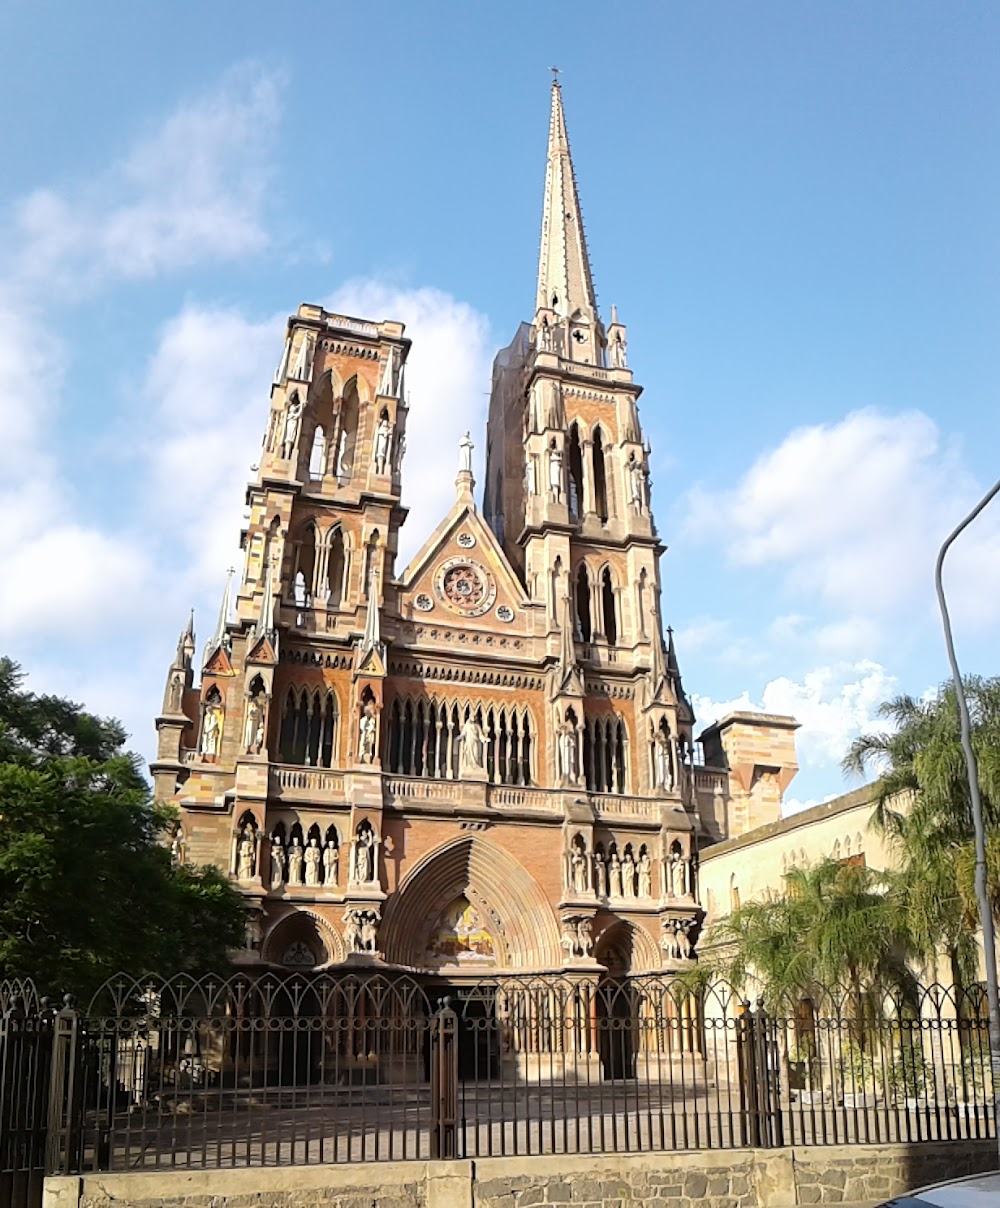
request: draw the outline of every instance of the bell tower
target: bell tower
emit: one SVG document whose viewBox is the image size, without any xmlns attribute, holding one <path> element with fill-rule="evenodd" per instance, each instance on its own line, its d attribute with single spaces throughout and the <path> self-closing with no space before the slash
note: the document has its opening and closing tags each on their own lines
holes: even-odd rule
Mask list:
<svg viewBox="0 0 1000 1208">
<path fill-rule="evenodd" d="M 637 401 L 641 393 L 627 362 L 627 331 L 612 306 L 610 326 L 605 327 L 598 309 L 559 82 L 552 87 L 534 318 L 495 359 L 488 428 L 485 515 L 534 601 L 544 601 L 553 642 L 565 664 L 567 645 L 556 638 L 561 627 L 573 626 L 574 652 L 585 677 L 599 674 L 634 680 L 649 711 L 647 734 L 635 735 L 649 756 L 642 760 L 642 790 L 653 789 L 658 780 L 679 784 L 677 747 L 690 744 L 690 716 L 672 654 L 663 647 L 658 559 L 665 550 L 658 538 L 650 506 L 648 448 L 640 423 Z M 669 744 L 669 773 L 654 742 L 661 733 Z"/>
</svg>

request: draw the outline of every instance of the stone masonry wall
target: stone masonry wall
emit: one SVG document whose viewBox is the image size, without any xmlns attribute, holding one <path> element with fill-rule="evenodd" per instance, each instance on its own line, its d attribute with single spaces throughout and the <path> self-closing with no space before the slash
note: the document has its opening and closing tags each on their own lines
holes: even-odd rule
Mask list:
<svg viewBox="0 0 1000 1208">
<path fill-rule="evenodd" d="M 381 1162 L 377 1164 L 177 1172 L 171 1171 L 47 1178 L 42 1208 L 545 1208 L 793 1208 L 802 1205 L 870 1205 L 919 1185 L 996 1168 L 996 1147 L 991 1141 L 912 1145 L 823 1146 L 766 1150 L 713 1150 L 646 1154 L 560 1155 L 439 1162 Z"/>
</svg>

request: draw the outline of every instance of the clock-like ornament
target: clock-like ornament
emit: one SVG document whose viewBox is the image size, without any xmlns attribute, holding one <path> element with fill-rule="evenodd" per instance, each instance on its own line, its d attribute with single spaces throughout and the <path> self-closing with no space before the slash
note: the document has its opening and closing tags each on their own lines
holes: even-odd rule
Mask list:
<svg viewBox="0 0 1000 1208">
<path fill-rule="evenodd" d="M 483 615 L 492 608 L 496 595 L 496 583 L 491 573 L 479 563 L 463 557 L 450 559 L 441 566 L 435 579 L 435 592 L 441 602 L 454 612 L 471 617 Z"/>
</svg>

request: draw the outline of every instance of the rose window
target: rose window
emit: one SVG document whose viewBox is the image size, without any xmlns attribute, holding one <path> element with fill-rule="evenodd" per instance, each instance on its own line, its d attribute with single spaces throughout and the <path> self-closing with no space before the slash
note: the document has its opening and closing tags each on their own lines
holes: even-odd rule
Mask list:
<svg viewBox="0 0 1000 1208">
<path fill-rule="evenodd" d="M 468 565 L 460 565 L 447 571 L 442 582 L 442 589 L 449 602 L 463 609 L 476 607 L 484 598 L 486 587 L 481 577 L 473 567 Z"/>
</svg>

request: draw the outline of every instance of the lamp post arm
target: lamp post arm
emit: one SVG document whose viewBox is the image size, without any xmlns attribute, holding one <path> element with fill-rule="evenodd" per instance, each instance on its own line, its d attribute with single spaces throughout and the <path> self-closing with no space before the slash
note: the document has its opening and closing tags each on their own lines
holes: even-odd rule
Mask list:
<svg viewBox="0 0 1000 1208">
<path fill-rule="evenodd" d="M 965 757 L 975 841 L 975 888 L 982 932 L 989 1021 L 989 1030 L 994 1108 L 995 1135 L 1000 1159 L 1000 990 L 998 984 L 995 932 L 992 909 L 987 890 L 987 874 L 985 832 L 976 758 L 972 743 L 969 709 L 955 651 L 951 625 L 943 584 L 943 565 L 946 554 L 956 539 L 1000 492 L 999 480 L 944 541 L 938 555 L 935 571 L 935 585 L 959 712 L 961 743 Z"/>
</svg>

